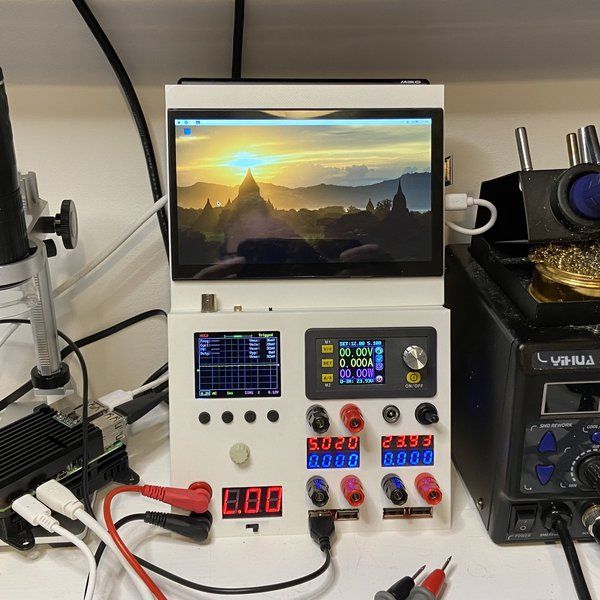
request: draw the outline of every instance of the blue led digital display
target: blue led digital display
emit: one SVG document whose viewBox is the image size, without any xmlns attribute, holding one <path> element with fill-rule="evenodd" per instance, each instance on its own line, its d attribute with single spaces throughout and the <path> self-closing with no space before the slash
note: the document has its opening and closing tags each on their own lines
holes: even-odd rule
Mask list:
<svg viewBox="0 0 600 600">
<path fill-rule="evenodd" d="M 315 437 L 307 439 L 307 469 L 329 469 L 356 468 L 360 466 L 360 438 L 356 436 L 347 437 L 340 436 L 336 437 Z"/>
<path fill-rule="evenodd" d="M 381 463 L 383 467 L 424 466 L 430 466 L 434 464 L 434 435 L 401 435 L 399 436 L 382 436 L 381 441 Z"/>
</svg>

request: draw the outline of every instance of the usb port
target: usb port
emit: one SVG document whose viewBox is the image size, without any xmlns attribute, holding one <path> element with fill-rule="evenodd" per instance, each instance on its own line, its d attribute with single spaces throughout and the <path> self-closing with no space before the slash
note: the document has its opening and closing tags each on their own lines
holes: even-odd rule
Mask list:
<svg viewBox="0 0 600 600">
<path fill-rule="evenodd" d="M 433 514 L 433 510 L 432 507 L 393 507 L 391 508 L 383 508 L 383 520 L 392 519 L 400 519 L 423 518 L 432 518 Z"/>
<path fill-rule="evenodd" d="M 308 510 L 309 517 L 314 516 L 331 516 L 336 521 L 344 521 L 359 520 L 359 509 L 322 509 L 320 510 Z"/>
<path fill-rule="evenodd" d="M 359 509 L 340 509 L 335 511 L 335 520 L 339 521 L 343 521 L 358 520 L 359 518 Z"/>
<path fill-rule="evenodd" d="M 390 519 L 402 519 L 408 517 L 408 508 L 392 507 L 394 508 L 383 508 L 383 520 Z"/>
<path fill-rule="evenodd" d="M 411 507 L 407 509 L 409 514 L 409 518 L 433 518 L 433 507 Z"/>
</svg>

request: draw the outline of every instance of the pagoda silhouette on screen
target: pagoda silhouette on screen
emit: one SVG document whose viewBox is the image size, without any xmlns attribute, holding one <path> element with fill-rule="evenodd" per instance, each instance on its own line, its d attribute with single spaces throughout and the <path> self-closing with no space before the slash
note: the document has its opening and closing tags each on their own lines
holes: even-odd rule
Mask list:
<svg viewBox="0 0 600 600">
<path fill-rule="evenodd" d="M 190 186 L 177 188 L 179 242 L 179 260 L 184 263 L 210 265 L 234 259 L 267 263 L 296 263 L 343 262 L 348 260 L 385 261 L 429 260 L 431 245 L 431 176 L 429 172 L 406 173 L 397 178 L 363 186 L 348 186 L 321 184 L 308 187 L 290 188 L 269 183 L 257 183 L 249 168 L 237 188 L 222 185 L 198 182 Z"/>
</svg>

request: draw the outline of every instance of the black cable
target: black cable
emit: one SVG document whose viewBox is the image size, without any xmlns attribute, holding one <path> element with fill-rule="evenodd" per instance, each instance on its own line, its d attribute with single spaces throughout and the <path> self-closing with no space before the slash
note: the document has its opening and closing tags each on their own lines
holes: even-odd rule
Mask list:
<svg viewBox="0 0 600 600">
<path fill-rule="evenodd" d="M 113 70 L 127 102 L 138 131 L 145 158 L 149 179 L 154 201 L 157 202 L 163 195 L 158 167 L 152 141 L 144 113 L 130 78 L 123 64 L 107 36 L 89 7 L 85 0 L 73 0 L 74 5 L 92 33 Z M 162 208 L 157 212 L 157 216 L 165 249 L 168 257 L 168 242 L 169 236 L 166 210 Z"/>
<path fill-rule="evenodd" d="M 87 336 L 76 341 L 75 344 L 78 348 L 82 348 L 92 343 L 99 341 L 119 332 L 135 324 L 156 316 L 162 316 L 166 317 L 166 312 L 160 309 L 152 309 L 128 318 L 114 325 Z M 15 390 L 0 401 L 0 412 L 8 406 L 33 389 L 32 381 L 28 381 Z M 64 359 L 74 351 L 70 347 L 66 347 L 61 352 L 61 358 Z"/>
<path fill-rule="evenodd" d="M 558 518 L 551 524 L 558 535 L 564 551 L 576 591 L 579 600 L 591 600 L 591 595 L 587 585 L 575 547 L 566 522 L 563 518 Z"/>
<path fill-rule="evenodd" d="M 329 549 L 324 549 L 325 561 L 318 569 L 304 576 L 292 580 L 266 585 L 252 587 L 230 588 L 224 588 L 208 586 L 190 581 L 164 570 L 141 558 L 136 556 L 136 560 L 145 568 L 175 583 L 194 590 L 217 595 L 236 595 L 259 594 L 291 588 L 308 582 L 317 578 L 327 571 L 331 564 L 331 553 Z"/>
<path fill-rule="evenodd" d="M 115 407 L 114 411 L 120 414 L 126 418 L 128 424 L 132 424 L 142 418 L 168 398 L 169 393 L 167 389 L 158 392 L 150 391 L 134 398 L 130 401 L 126 402 Z"/>
<path fill-rule="evenodd" d="M 70 339 L 67 335 L 60 331 L 57 331 L 58 335 L 66 342 L 71 352 L 75 353 L 80 364 L 82 379 L 82 484 L 82 488 L 83 502 L 85 509 L 90 515 L 95 516 L 89 498 L 89 483 L 88 479 L 89 459 L 89 379 L 87 365 L 78 345 Z M 29 324 L 31 320 L 25 319 L 1 319 L 0 324 Z"/>
<path fill-rule="evenodd" d="M 232 47 L 232 69 L 231 76 L 233 80 L 241 80 L 243 49 L 244 23 L 245 11 L 245 0 L 235 0 L 234 17 L 233 42 Z"/>
<path fill-rule="evenodd" d="M 142 385 L 146 385 L 157 379 L 159 377 L 168 371 L 168 363 L 165 363 L 145 380 Z"/>
<path fill-rule="evenodd" d="M 317 569 L 311 573 L 295 579 L 283 582 L 253 587 L 227 588 L 208 586 L 187 580 L 155 565 L 135 555 L 136 560 L 145 568 L 173 582 L 193 590 L 218 595 L 233 595 L 258 594 L 285 589 L 303 584 L 315 579 L 324 573 L 331 566 L 331 553 L 329 548 L 324 548 L 325 560 L 323 564 Z M 122 518 L 115 523 L 116 530 L 122 526 L 133 521 L 144 520 L 144 513 L 135 513 Z M 105 548 L 104 544 L 101 543 L 98 547 L 95 556 L 98 566 Z"/>
</svg>

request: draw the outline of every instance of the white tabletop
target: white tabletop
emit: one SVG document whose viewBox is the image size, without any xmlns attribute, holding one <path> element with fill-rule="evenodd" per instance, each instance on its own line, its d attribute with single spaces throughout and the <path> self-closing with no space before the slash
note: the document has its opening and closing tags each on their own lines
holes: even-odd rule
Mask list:
<svg viewBox="0 0 600 600">
<path fill-rule="evenodd" d="M 452 530 L 445 532 L 363 535 L 345 534 L 340 524 L 334 543 L 334 569 L 320 579 L 296 588 L 259 596 L 281 599 L 371 600 L 378 589 L 385 589 L 402 576 L 412 573 L 425 562 L 431 568 L 440 566 L 449 555 L 453 557 L 443 600 L 575 600 L 576 596 L 562 551 L 558 544 L 500 547 L 491 542 L 460 479 L 454 473 L 453 486 L 454 501 Z M 123 527 L 122 532 L 129 545 L 141 556 L 179 575 L 205 584 L 226 586 L 259 585 L 302 575 L 318 567 L 323 557 L 309 536 L 210 539 L 209 543 L 198 545 L 153 529 L 148 525 L 137 523 Z M 81 600 L 86 569 L 83 557 L 73 548 L 39 547 L 26 555 L 7 548 L 0 549 L 0 599 Z M 167 408 L 160 407 L 134 426 L 129 443 L 131 464 L 145 483 L 168 484 L 168 433 Z M 113 558 L 106 552 L 99 574 L 96 599 L 127 600 L 139 597 L 134 588 L 118 569 Z M 592 595 L 600 600 L 600 549 L 595 543 L 576 544 Z M 143 509 L 161 510 L 156 503 L 132 495 L 115 501 L 115 518 Z M 217 597 L 186 590 L 155 577 L 169 599 Z M 230 598 L 249 598 L 245 596 L 226 596 Z"/>
</svg>

